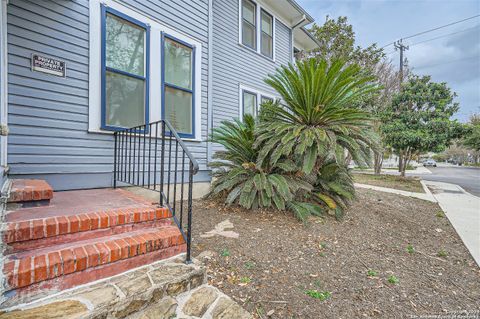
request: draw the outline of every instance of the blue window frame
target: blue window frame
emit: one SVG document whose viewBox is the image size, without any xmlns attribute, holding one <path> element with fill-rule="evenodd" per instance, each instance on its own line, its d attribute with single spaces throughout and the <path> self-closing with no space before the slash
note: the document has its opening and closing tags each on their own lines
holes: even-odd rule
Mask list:
<svg viewBox="0 0 480 319">
<path fill-rule="evenodd" d="M 165 33 L 162 33 L 161 48 L 162 61 L 161 66 L 162 118 L 168 120 L 177 131 L 180 136 L 186 138 L 195 138 L 195 46 L 192 45 Z M 166 53 L 166 48 L 170 51 Z"/>
<path fill-rule="evenodd" d="M 101 129 L 115 131 L 127 127 L 132 127 L 149 123 L 149 52 L 150 26 L 111 8 L 101 5 L 101 90 L 102 94 L 101 105 Z M 113 57 L 107 57 L 108 45 L 112 45 L 111 53 L 118 55 Z M 117 32 L 107 39 L 107 32 Z M 106 29 L 109 22 L 110 30 Z M 136 40 L 130 45 L 131 39 Z M 120 26 L 115 31 L 114 26 Z"/>
</svg>

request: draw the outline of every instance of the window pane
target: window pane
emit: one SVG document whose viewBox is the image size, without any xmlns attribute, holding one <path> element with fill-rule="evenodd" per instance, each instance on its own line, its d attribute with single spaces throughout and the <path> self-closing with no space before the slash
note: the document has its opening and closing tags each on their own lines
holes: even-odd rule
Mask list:
<svg viewBox="0 0 480 319">
<path fill-rule="evenodd" d="M 267 35 L 263 33 L 262 32 L 261 45 L 261 50 L 262 54 L 267 55 L 265 56 L 273 57 L 273 39 Z"/>
<path fill-rule="evenodd" d="M 145 31 L 144 29 L 125 20 L 119 18 L 113 15 L 107 14 L 106 19 L 106 66 L 138 75 L 144 76 L 144 51 Z"/>
<path fill-rule="evenodd" d="M 183 88 L 192 89 L 192 78 L 193 50 L 190 48 L 165 37 L 165 80 L 166 82 Z"/>
<path fill-rule="evenodd" d="M 192 94 L 188 92 L 183 91 L 166 86 L 165 89 L 165 119 L 167 119 L 178 132 L 183 133 L 189 134 L 193 134 L 192 119 Z"/>
<path fill-rule="evenodd" d="M 247 93 L 249 92 L 244 92 L 243 95 L 243 108 L 244 106 L 243 113 L 246 114 L 250 114 L 254 116 L 256 116 L 256 101 L 257 97 L 255 94 Z"/>
<path fill-rule="evenodd" d="M 255 49 L 256 47 L 256 41 L 255 28 L 245 22 L 243 22 L 242 38 L 242 42 L 243 44 Z"/>
<path fill-rule="evenodd" d="M 109 126 L 125 127 L 130 128 L 138 125 L 145 124 L 145 115 L 144 108 L 145 102 L 144 98 L 145 94 L 145 81 L 143 80 L 106 71 L 106 124 Z"/>
<path fill-rule="evenodd" d="M 254 25 L 256 24 L 255 21 L 255 5 L 251 2 L 247 0 L 243 0 L 242 3 L 242 18 Z"/>
<path fill-rule="evenodd" d="M 267 34 L 271 36 L 273 35 L 273 20 L 271 16 L 266 13 L 267 12 L 262 11 L 261 16 L 261 30 Z"/>
</svg>

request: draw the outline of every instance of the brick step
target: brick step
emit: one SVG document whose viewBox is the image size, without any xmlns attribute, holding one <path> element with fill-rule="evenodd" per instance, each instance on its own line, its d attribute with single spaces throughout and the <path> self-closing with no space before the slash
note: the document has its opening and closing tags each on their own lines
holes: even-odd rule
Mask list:
<svg viewBox="0 0 480 319">
<path fill-rule="evenodd" d="M 7 245 L 5 253 L 7 254 L 65 243 L 91 238 L 95 238 L 133 231 L 137 229 L 166 225 L 171 224 L 171 214 L 167 208 L 160 208 L 155 206 L 137 207 L 130 208 L 121 208 L 104 211 L 92 212 L 25 220 L 7 222 L 5 229 L 2 233 L 2 238 Z"/>
<path fill-rule="evenodd" d="M 4 274 L 6 278 L 7 286 L 6 291 L 22 289 L 29 289 L 32 284 L 34 289 L 43 289 L 38 286 L 45 282 L 44 286 L 49 287 L 54 286 L 60 290 L 103 278 L 128 270 L 153 261 L 172 256 L 186 250 L 185 243 L 182 235 L 176 226 L 165 226 L 161 227 L 150 228 L 92 239 L 49 247 L 32 251 L 9 255 L 4 265 Z"/>
<path fill-rule="evenodd" d="M 53 198 L 53 190 L 51 186 L 44 180 L 27 179 L 12 179 L 12 184 L 8 201 L 10 203 L 32 203 L 32 206 L 36 206 L 35 202 L 43 202 L 44 205 L 48 205 L 49 201 Z"/>
</svg>

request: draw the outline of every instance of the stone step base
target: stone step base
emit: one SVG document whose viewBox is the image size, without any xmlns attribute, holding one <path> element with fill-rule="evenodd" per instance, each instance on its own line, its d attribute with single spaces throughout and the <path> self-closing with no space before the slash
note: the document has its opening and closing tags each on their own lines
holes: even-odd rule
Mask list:
<svg viewBox="0 0 480 319">
<path fill-rule="evenodd" d="M 44 319 L 47 312 L 49 318 L 71 319 L 76 318 L 118 318 L 141 319 L 182 318 L 222 319 L 249 319 L 253 317 L 233 300 L 216 288 L 206 284 L 206 271 L 204 266 L 197 261 L 189 265 L 183 264 L 184 256 L 177 257 L 142 267 L 104 281 L 98 282 L 57 295 L 40 302 L 36 302 L 4 310 L 4 314 L 0 314 L 0 319 Z"/>
<path fill-rule="evenodd" d="M 7 295 L 9 290 L 21 288 L 60 277 L 64 281 L 64 276 L 74 273 L 80 273 L 92 269 L 94 273 L 93 280 L 105 277 L 109 272 L 99 272 L 102 266 L 109 264 L 114 264 L 125 259 L 129 262 L 117 266 L 118 270 L 124 271 L 132 268 L 132 260 L 140 256 L 177 246 L 184 245 L 184 238 L 176 226 L 166 226 L 157 228 L 139 230 L 135 232 L 124 233 L 113 236 L 109 236 L 61 245 L 10 255 L 4 265 L 4 272 L 7 284 Z M 64 289 L 80 284 L 74 280 L 70 280 L 70 284 L 55 288 Z M 92 277 L 79 275 L 79 279 Z"/>
<path fill-rule="evenodd" d="M 185 255 L 181 255 L 172 258 L 149 264 L 109 278 L 76 288 L 36 301 L 30 302 L 24 300 L 25 304 L 7 302 L 3 304 L 0 310 L 0 319 L 15 318 L 43 319 L 48 312 L 48 318 L 60 318 L 64 319 L 83 318 L 127 318 L 142 314 L 146 310 L 153 306 L 157 307 L 174 306 L 170 298 L 175 298 L 179 295 L 202 285 L 206 282 L 206 270 L 203 265 L 196 263 L 185 265 Z M 145 318 L 170 318 L 165 316 L 144 317 Z"/>
</svg>

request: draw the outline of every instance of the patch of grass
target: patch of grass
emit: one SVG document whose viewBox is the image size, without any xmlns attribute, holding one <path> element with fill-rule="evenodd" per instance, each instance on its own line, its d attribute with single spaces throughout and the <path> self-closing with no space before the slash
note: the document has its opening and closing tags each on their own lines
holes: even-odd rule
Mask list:
<svg viewBox="0 0 480 319">
<path fill-rule="evenodd" d="M 420 180 L 410 177 L 403 177 L 394 175 L 380 174 L 380 175 L 361 173 L 354 173 L 353 176 L 355 182 L 358 183 L 384 187 L 413 192 L 424 193 L 424 191 Z"/>
<path fill-rule="evenodd" d="M 323 242 L 321 242 L 320 245 L 321 248 L 323 249 L 327 248 L 327 243 Z"/>
<path fill-rule="evenodd" d="M 448 254 L 445 250 L 441 249 L 443 250 L 440 250 L 437 254 L 438 257 L 442 257 L 444 258 L 448 256 Z"/>
<path fill-rule="evenodd" d="M 414 249 L 413 245 L 409 244 L 407 245 L 407 249 L 406 249 L 409 254 L 411 254 L 415 253 L 415 247 Z"/>
<path fill-rule="evenodd" d="M 399 283 L 399 279 L 396 276 L 392 275 L 388 277 L 388 282 L 392 284 L 396 284 Z"/>
<path fill-rule="evenodd" d="M 251 270 L 251 269 L 255 268 L 255 263 L 250 261 L 247 261 L 244 265 L 244 266 L 247 270 Z"/>
<path fill-rule="evenodd" d="M 436 217 L 440 218 L 444 218 L 445 216 L 444 212 L 442 211 L 440 211 L 436 213 Z"/>
<path fill-rule="evenodd" d="M 315 289 L 313 290 L 307 290 L 306 289 L 305 294 L 313 298 L 318 299 L 321 301 L 327 300 L 327 299 L 331 297 L 331 292 L 325 291 L 319 291 Z"/>
<path fill-rule="evenodd" d="M 367 276 L 369 277 L 373 277 L 377 276 L 377 271 L 371 269 L 367 271 Z"/>
<path fill-rule="evenodd" d="M 251 278 L 247 277 L 242 277 L 240 280 L 241 283 L 247 284 L 251 282 Z"/>
<path fill-rule="evenodd" d="M 321 257 L 325 257 L 326 256 L 324 252 L 320 252 L 319 255 Z"/>
<path fill-rule="evenodd" d="M 226 257 L 230 256 L 230 250 L 229 252 L 228 248 L 224 248 L 220 253 L 220 254 L 222 257 Z"/>
</svg>

